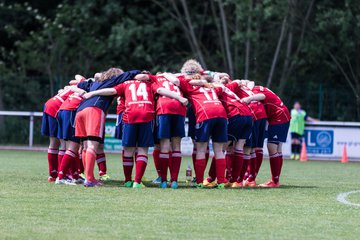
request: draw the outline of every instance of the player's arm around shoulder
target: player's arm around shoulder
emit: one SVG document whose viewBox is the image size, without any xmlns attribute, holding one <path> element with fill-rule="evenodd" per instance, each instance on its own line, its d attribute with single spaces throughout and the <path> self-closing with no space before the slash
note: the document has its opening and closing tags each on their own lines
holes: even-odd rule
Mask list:
<svg viewBox="0 0 360 240">
<path fill-rule="evenodd" d="M 110 96 L 117 95 L 118 93 L 117 87 L 123 84 L 119 84 L 113 88 L 106 88 L 89 92 L 84 94 L 83 97 L 84 99 L 88 99 L 95 96 Z"/>
</svg>

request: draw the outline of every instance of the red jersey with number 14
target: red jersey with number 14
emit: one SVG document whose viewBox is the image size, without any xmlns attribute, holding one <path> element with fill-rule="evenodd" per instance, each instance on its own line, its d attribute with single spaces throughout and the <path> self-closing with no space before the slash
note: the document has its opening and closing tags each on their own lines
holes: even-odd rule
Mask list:
<svg viewBox="0 0 360 240">
<path fill-rule="evenodd" d="M 199 123 L 209 119 L 218 118 L 223 118 L 227 119 L 227 115 L 225 110 L 214 89 L 210 89 L 202 87 L 190 85 L 188 82 L 189 80 L 185 79 L 182 75 L 178 77 L 180 84 L 180 88 L 189 99 L 190 100 L 195 113 L 196 118 L 196 122 Z"/>
<path fill-rule="evenodd" d="M 158 87 L 157 84 L 153 84 L 149 82 L 144 82 L 133 80 L 122 83 L 113 88 L 117 91 L 117 95 L 125 99 L 125 108 L 122 119 L 126 124 L 143 123 L 148 122 L 153 120 L 155 116 L 154 103 L 154 93 Z"/>
<path fill-rule="evenodd" d="M 45 104 L 44 112 L 50 116 L 55 118 L 59 109 L 64 102 L 68 97 L 70 95 L 74 92 L 70 90 L 70 88 L 69 88 L 65 90 L 64 90 L 48 100 Z"/>
<path fill-rule="evenodd" d="M 278 96 L 269 89 L 265 87 L 261 86 L 255 86 L 252 90 L 255 94 L 260 93 L 264 94 L 266 98 L 260 102 L 264 104 L 267 115 L 267 118 L 270 125 L 277 124 L 285 123 L 290 121 L 291 117 L 289 112 L 287 108 Z"/>
<path fill-rule="evenodd" d="M 159 97 L 156 102 L 156 115 L 168 114 L 172 114 L 186 116 L 187 108 L 177 100 L 163 96 L 159 96 Z M 183 96 L 182 92 L 180 91 L 179 87 L 170 82 L 163 76 L 158 76 L 150 75 L 151 81 L 157 83 L 157 85 L 175 93 L 178 95 Z"/>
</svg>

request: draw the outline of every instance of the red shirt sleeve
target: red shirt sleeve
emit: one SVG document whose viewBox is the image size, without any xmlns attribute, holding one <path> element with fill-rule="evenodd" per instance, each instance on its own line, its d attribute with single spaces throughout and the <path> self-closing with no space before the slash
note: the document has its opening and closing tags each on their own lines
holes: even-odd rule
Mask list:
<svg viewBox="0 0 360 240">
<path fill-rule="evenodd" d="M 125 85 L 124 84 L 121 84 L 117 85 L 113 88 L 116 90 L 117 94 L 117 96 L 123 96 L 125 88 Z"/>
<path fill-rule="evenodd" d="M 149 74 L 148 74 L 150 82 L 153 83 L 157 83 L 157 76 Z"/>
<path fill-rule="evenodd" d="M 221 87 L 215 87 L 214 89 L 216 94 L 219 96 L 223 93 L 223 88 Z"/>
<path fill-rule="evenodd" d="M 239 87 L 239 85 L 235 82 L 231 82 L 233 83 L 229 83 L 225 85 L 225 86 L 233 92 L 237 92 L 237 90 Z"/>
<path fill-rule="evenodd" d="M 159 88 L 161 88 L 161 86 L 156 82 L 152 82 L 151 87 L 153 92 L 156 93 Z"/>
</svg>

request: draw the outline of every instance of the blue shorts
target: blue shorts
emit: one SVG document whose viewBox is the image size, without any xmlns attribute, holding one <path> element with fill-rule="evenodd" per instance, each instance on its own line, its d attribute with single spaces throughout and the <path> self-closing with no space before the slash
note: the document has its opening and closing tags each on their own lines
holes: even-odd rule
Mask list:
<svg viewBox="0 0 360 240">
<path fill-rule="evenodd" d="M 121 140 L 122 138 L 123 123 L 122 119 L 123 113 L 121 112 L 117 117 L 117 119 L 115 129 L 115 135 L 114 137 Z"/>
<path fill-rule="evenodd" d="M 187 136 L 193 138 L 191 139 L 195 139 L 195 134 L 196 130 L 195 127 L 196 123 L 196 119 L 195 114 L 192 107 L 189 107 L 187 112 L 188 122 L 188 132 Z"/>
<path fill-rule="evenodd" d="M 289 128 L 289 122 L 285 122 L 287 123 L 269 125 L 268 128 L 268 143 L 271 143 L 278 144 L 281 142 L 286 142 L 286 140 Z"/>
<path fill-rule="evenodd" d="M 252 117 L 250 116 L 242 116 L 238 115 L 228 119 L 228 137 L 229 141 L 233 141 L 236 142 L 241 139 L 246 139 L 246 140 L 250 139 L 251 135 L 252 123 Z"/>
<path fill-rule="evenodd" d="M 195 128 L 196 128 L 195 140 L 198 142 L 208 142 L 211 136 L 211 138 L 213 142 L 223 143 L 227 142 L 227 119 L 223 118 L 212 118 L 214 119 L 209 119 L 202 122 L 196 124 Z"/>
<path fill-rule="evenodd" d="M 156 130 L 157 138 L 160 139 L 170 139 L 174 137 L 179 137 L 181 138 L 185 136 L 185 117 L 180 115 L 170 114 L 166 114 L 162 115 L 158 115 L 156 118 Z"/>
<path fill-rule="evenodd" d="M 56 137 L 57 137 L 58 127 L 58 123 L 56 118 L 52 117 L 46 113 L 43 112 L 42 120 L 41 133 L 43 136 Z"/>
<path fill-rule="evenodd" d="M 60 110 L 57 115 L 58 127 L 57 138 L 66 140 L 67 142 L 68 140 L 79 143 L 80 139 L 75 137 L 75 131 L 74 124 L 75 126 L 75 121 L 76 109 L 75 111 L 65 110 Z"/>
<path fill-rule="evenodd" d="M 122 146 L 127 147 L 150 147 L 154 146 L 153 131 L 153 121 L 149 121 L 151 122 L 144 123 L 140 123 L 130 124 L 124 123 L 123 125 L 123 129 Z"/>
<path fill-rule="evenodd" d="M 252 131 L 250 140 L 246 141 L 245 145 L 246 147 L 259 148 L 263 148 L 265 137 L 266 139 L 266 131 L 267 119 L 265 118 L 254 121 L 253 124 Z"/>
</svg>

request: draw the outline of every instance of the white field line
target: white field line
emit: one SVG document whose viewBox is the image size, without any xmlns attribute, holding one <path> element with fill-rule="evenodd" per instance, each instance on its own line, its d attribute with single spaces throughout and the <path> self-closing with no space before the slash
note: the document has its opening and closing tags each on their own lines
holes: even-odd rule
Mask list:
<svg viewBox="0 0 360 240">
<path fill-rule="evenodd" d="M 360 190 L 355 190 L 357 191 L 352 191 L 339 194 L 336 199 L 340 202 L 347 205 L 360 207 L 360 203 L 353 203 L 347 200 L 348 195 L 358 193 L 360 193 Z"/>
</svg>

